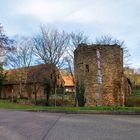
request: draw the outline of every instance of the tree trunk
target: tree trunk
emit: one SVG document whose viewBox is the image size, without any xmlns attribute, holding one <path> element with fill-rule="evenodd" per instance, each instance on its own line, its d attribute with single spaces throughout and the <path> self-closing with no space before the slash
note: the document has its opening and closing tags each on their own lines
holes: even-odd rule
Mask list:
<svg viewBox="0 0 140 140">
<path fill-rule="evenodd" d="M 49 104 L 49 102 L 50 92 L 47 92 L 46 95 L 46 106 L 50 105 Z"/>
<path fill-rule="evenodd" d="M 37 92 L 34 92 L 35 102 L 35 106 L 37 103 Z"/>
</svg>

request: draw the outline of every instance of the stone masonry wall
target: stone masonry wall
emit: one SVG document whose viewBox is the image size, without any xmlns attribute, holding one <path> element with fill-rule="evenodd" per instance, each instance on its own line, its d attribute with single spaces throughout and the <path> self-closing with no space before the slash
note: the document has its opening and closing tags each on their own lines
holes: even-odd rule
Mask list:
<svg viewBox="0 0 140 140">
<path fill-rule="evenodd" d="M 100 101 L 100 105 L 123 105 L 124 103 L 124 95 L 123 88 L 124 84 L 123 79 L 123 49 L 121 48 L 117 45 L 79 45 L 79 47 L 75 50 L 74 55 L 75 74 L 76 82 L 80 82 L 79 83 L 84 85 L 85 89 L 85 93 L 86 105 L 89 106 L 95 105 L 99 104 L 99 100 Z M 102 83 L 101 84 L 101 95 L 99 98 L 98 93 L 98 71 L 96 55 L 96 49 L 98 48 L 100 52 L 101 72 Z"/>
</svg>

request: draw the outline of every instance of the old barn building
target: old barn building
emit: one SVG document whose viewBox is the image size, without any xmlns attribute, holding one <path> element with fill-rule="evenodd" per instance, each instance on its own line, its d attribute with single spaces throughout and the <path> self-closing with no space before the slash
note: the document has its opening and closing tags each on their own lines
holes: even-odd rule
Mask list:
<svg viewBox="0 0 140 140">
<path fill-rule="evenodd" d="M 13 96 L 19 98 L 23 97 L 24 98 L 45 98 L 45 93 L 44 95 L 45 90 L 44 88 L 45 80 L 51 78 L 50 80 L 54 83 L 54 82 L 56 83 L 56 87 L 57 89 L 62 88 L 64 88 L 64 91 L 67 92 L 74 92 L 74 84 L 71 75 L 68 73 L 60 71 L 55 67 L 53 65 L 53 67 L 48 64 L 49 65 L 40 64 L 42 65 L 29 66 L 31 67 L 25 68 L 20 68 L 16 69 L 8 70 L 5 71 L 6 75 L 6 77 L 4 80 L 1 96 L 3 97 L 1 98 L 10 98 Z M 54 89 L 54 87 L 51 88 Z"/>
<path fill-rule="evenodd" d="M 5 71 L 6 75 L 6 78 L 5 78 L 2 90 L 2 98 L 7 98 L 12 96 L 21 97 L 26 97 L 31 98 L 35 96 L 41 98 L 45 96 L 44 93 L 44 88 L 43 84 L 45 80 L 45 79 L 50 78 L 50 74 L 52 75 L 51 78 L 52 81 L 54 81 L 56 76 L 57 80 L 56 78 L 56 83 L 59 87 L 60 82 L 57 75 L 58 75 L 58 71 L 57 71 L 56 67 L 48 65 L 46 65 L 40 64 L 42 65 L 31 66 L 27 68 L 23 68 L 13 69 Z"/>
<path fill-rule="evenodd" d="M 76 84 L 77 82 L 79 87 L 81 84 L 84 88 L 84 95 L 85 105 L 89 106 L 96 105 L 124 105 L 124 98 L 128 91 L 128 84 L 126 79 L 123 74 L 123 49 L 119 46 L 115 44 L 116 45 L 92 45 L 80 44 L 74 53 L 75 72 Z"/>
</svg>

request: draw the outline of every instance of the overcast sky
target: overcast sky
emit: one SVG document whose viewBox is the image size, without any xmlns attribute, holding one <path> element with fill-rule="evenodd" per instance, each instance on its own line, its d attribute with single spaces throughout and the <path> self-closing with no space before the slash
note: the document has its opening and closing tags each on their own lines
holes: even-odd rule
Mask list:
<svg viewBox="0 0 140 140">
<path fill-rule="evenodd" d="M 20 35 L 24 35 L 28 36 L 33 34 L 37 32 L 41 24 L 46 24 L 53 27 L 66 30 L 67 32 L 74 31 L 83 31 L 90 36 L 90 39 L 94 41 L 96 37 L 106 34 L 109 34 L 116 38 L 124 41 L 130 52 L 132 61 L 131 60 L 132 65 L 131 66 L 136 68 L 140 67 L 140 0 L 0 0 L 0 22 L 4 27 L 5 31 L 8 36 Z"/>
</svg>

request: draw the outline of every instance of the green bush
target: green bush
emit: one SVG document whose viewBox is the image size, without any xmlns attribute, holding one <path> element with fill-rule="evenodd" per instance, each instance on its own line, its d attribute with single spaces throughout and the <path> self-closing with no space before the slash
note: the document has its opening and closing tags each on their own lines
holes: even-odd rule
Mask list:
<svg viewBox="0 0 140 140">
<path fill-rule="evenodd" d="M 82 106 L 81 107 L 85 105 L 85 96 L 84 98 L 85 89 L 84 84 L 79 84 L 77 81 L 76 88 L 76 95 L 78 103 L 78 106 Z"/>
<path fill-rule="evenodd" d="M 135 87 L 132 92 L 132 95 L 130 96 L 139 96 L 140 98 L 140 88 L 137 88 Z"/>
<path fill-rule="evenodd" d="M 63 95 L 64 93 L 64 88 L 57 88 L 56 92 L 57 92 L 58 95 Z"/>
<path fill-rule="evenodd" d="M 125 102 L 125 106 L 130 107 L 140 107 L 140 97 L 134 96 L 128 96 L 130 97 L 126 97 Z"/>
<path fill-rule="evenodd" d="M 70 91 L 66 91 L 65 94 L 66 95 L 71 95 L 69 94 L 74 95 L 74 92 Z"/>
<path fill-rule="evenodd" d="M 3 83 L 5 76 L 3 69 L 3 66 L 1 62 L 0 64 L 0 97 L 1 99 L 1 95 L 3 84 Z"/>
</svg>

